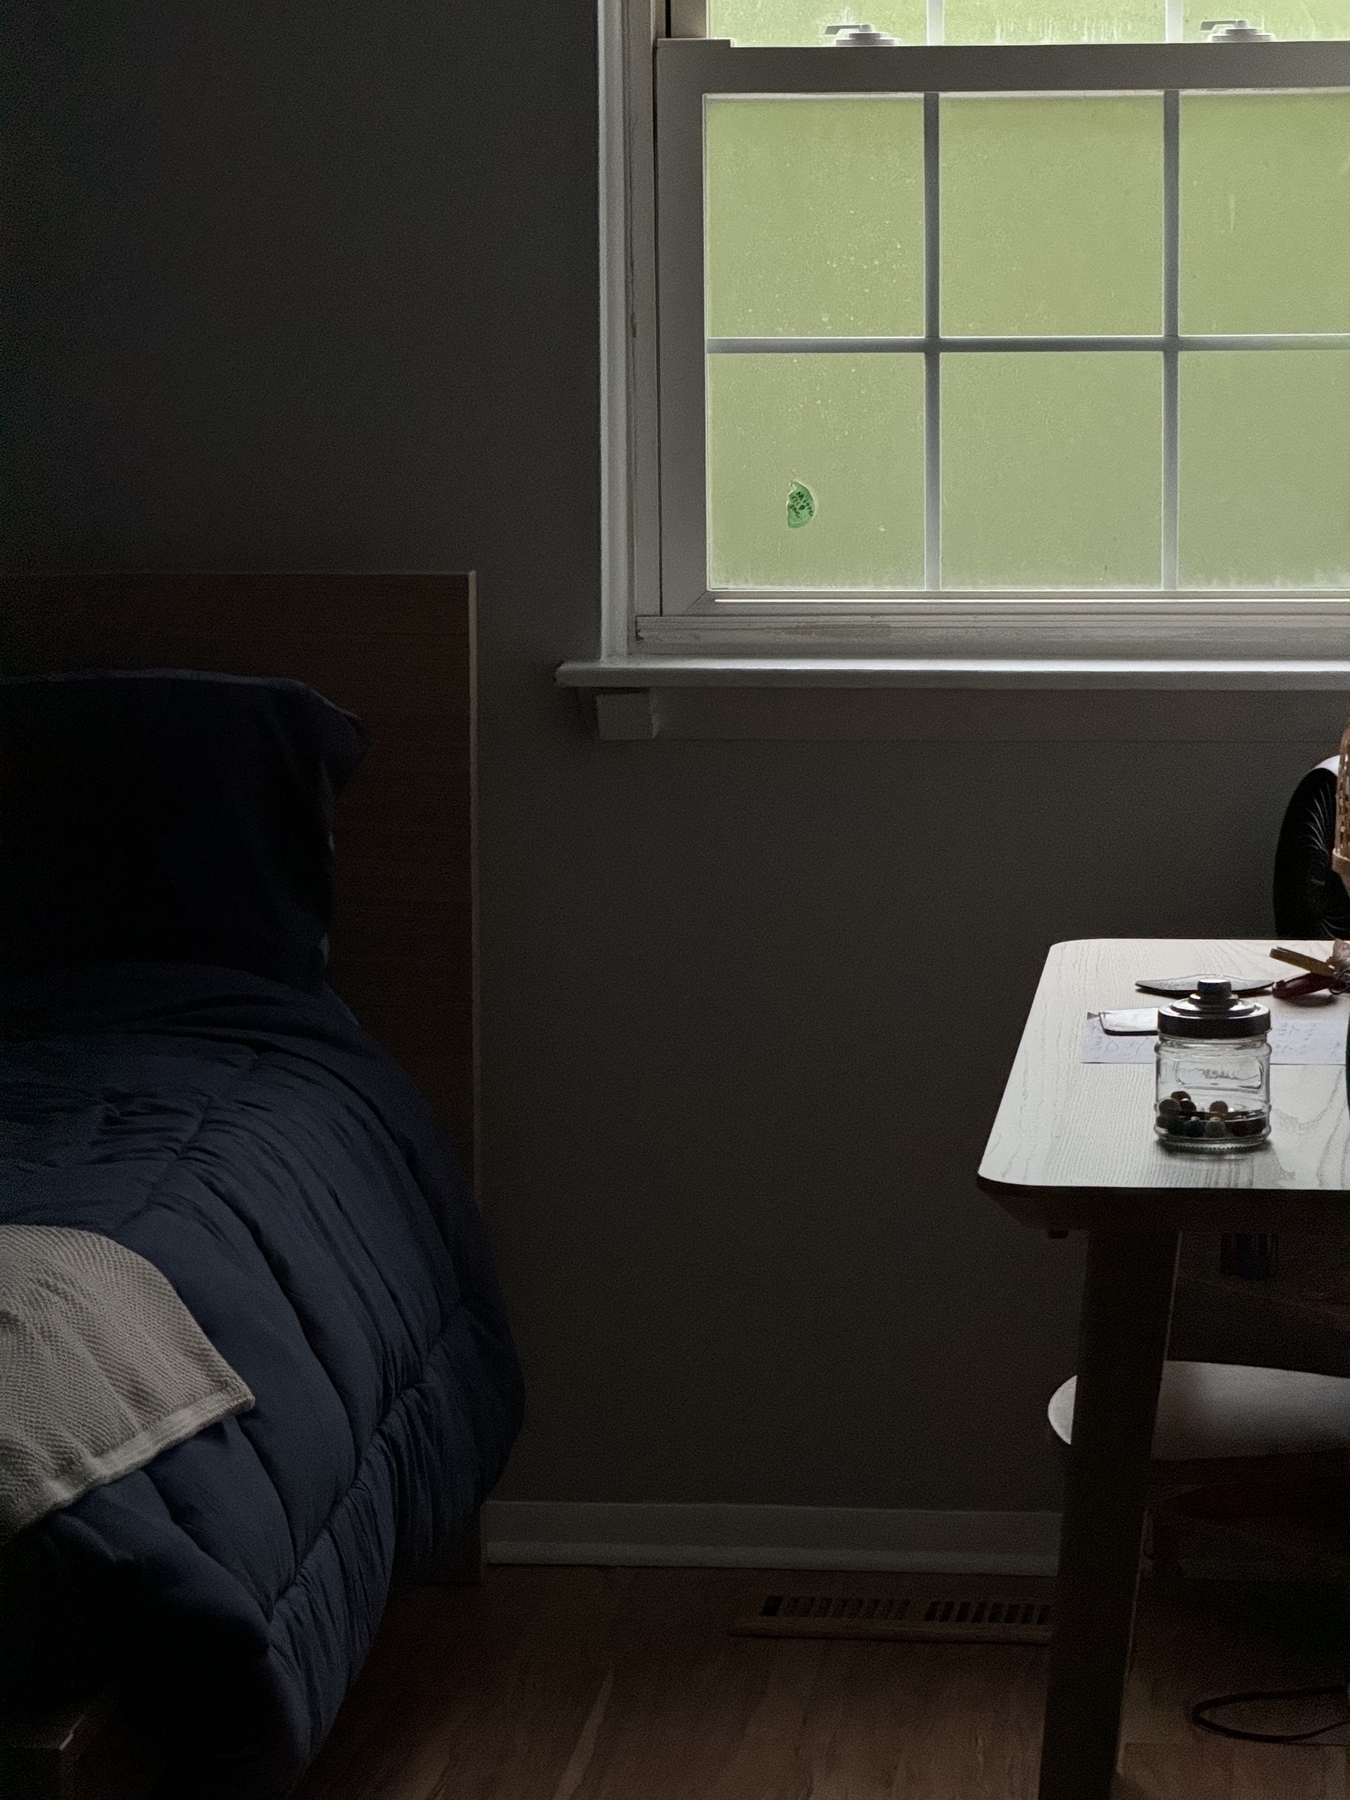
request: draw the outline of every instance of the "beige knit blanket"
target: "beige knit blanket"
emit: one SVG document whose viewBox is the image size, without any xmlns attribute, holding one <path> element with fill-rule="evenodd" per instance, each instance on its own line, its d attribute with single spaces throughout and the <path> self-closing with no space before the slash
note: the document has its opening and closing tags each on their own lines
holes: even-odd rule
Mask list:
<svg viewBox="0 0 1350 1800">
<path fill-rule="evenodd" d="M 91 1489 L 144 1465 L 160 1451 L 253 1404 L 253 1394 L 212 1346 L 167 1279 L 145 1259 L 99 1233 L 37 1226 L 5 1225 L 0 1227 L 0 1542 Z"/>
</svg>

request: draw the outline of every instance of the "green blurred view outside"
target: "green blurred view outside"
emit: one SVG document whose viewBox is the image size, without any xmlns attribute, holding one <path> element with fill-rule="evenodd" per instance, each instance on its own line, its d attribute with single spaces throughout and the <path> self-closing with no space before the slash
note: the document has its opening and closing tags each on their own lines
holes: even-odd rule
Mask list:
<svg viewBox="0 0 1350 1800">
<path fill-rule="evenodd" d="M 705 103 L 705 283 L 707 442 L 709 580 L 715 589 L 910 590 L 930 580 L 947 589 L 1350 588 L 1350 93 L 1183 93 L 1179 99 L 1175 297 L 1181 344 L 1164 354 L 1164 109 L 1161 95 L 944 96 L 939 103 L 935 179 L 927 196 L 922 101 L 915 96 L 708 97 Z M 929 293 L 925 277 L 927 243 L 936 244 L 938 282 Z M 1176 482 L 1167 485 L 1165 444 L 1176 434 Z"/>
<path fill-rule="evenodd" d="M 1014 5 L 1005 0 L 944 0 L 942 41 L 968 44 L 1161 42 L 1167 34 L 1164 0 L 1114 0 L 1109 4 L 1092 4 L 1090 0 L 1036 0 L 1035 4 Z M 708 0 L 708 35 L 744 45 L 826 46 L 828 24 L 864 21 L 910 45 L 927 42 L 927 7 L 923 0 L 876 0 L 876 4 L 828 4 L 823 0 Z M 1282 39 L 1342 39 L 1350 36 L 1350 0 L 1256 0 L 1242 12 L 1250 22 Z M 1200 40 L 1202 20 L 1216 16 L 1215 9 L 1185 0 L 1181 33 L 1186 40 Z"/>
</svg>

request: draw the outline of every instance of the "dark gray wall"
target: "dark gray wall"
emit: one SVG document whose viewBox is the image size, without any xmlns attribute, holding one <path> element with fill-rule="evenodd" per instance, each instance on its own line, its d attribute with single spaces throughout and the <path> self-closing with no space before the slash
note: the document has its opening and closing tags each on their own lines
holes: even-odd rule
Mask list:
<svg viewBox="0 0 1350 1800">
<path fill-rule="evenodd" d="M 531 1421 L 501 1493 L 508 1498 L 1016 1508 L 1054 1504 L 1054 1469 L 1040 1437 L 1043 1400 L 1071 1364 L 1078 1253 L 1012 1226 L 975 1190 L 972 1174 L 1046 946 L 1064 935 L 1257 933 L 1268 928 L 1268 866 L 1280 809 L 1297 771 L 1329 748 L 1291 716 L 1282 743 L 1254 743 L 1250 707 L 1213 743 L 1053 743 L 1059 700 L 1028 700 L 1021 743 L 982 742 L 979 723 L 949 742 L 598 745 L 549 678 L 558 660 L 594 650 L 599 602 L 594 30 L 591 5 L 527 3 L 503 11 L 430 0 L 68 0 L 19 0 L 8 31 L 6 339 L 14 354 L 5 404 L 4 558 L 8 566 L 477 567 L 483 606 L 483 858 L 487 1207 L 532 1387 Z"/>
</svg>

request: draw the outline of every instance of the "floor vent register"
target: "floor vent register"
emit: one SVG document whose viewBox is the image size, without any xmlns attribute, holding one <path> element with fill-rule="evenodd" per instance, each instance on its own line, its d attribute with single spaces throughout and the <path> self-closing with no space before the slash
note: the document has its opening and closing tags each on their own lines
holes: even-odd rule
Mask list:
<svg viewBox="0 0 1350 1800">
<path fill-rule="evenodd" d="M 733 1635 L 981 1643 L 1047 1644 L 1053 1624 L 1053 1604 L 1045 1599 L 1010 1596 L 994 1598 L 952 1597 L 935 1592 L 896 1596 L 767 1594 L 757 1612 L 738 1617 L 730 1628 Z"/>
</svg>

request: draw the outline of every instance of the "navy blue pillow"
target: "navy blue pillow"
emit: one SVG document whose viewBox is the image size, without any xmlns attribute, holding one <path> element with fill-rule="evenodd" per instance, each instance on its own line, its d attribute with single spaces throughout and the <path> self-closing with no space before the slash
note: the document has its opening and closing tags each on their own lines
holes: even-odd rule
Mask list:
<svg viewBox="0 0 1350 1800">
<path fill-rule="evenodd" d="M 314 993 L 323 985 L 333 901 L 332 813 L 334 800 L 360 763 L 368 737 L 360 722 L 302 683 L 175 671 L 141 671 L 0 678 L 0 970 L 15 972 L 124 961 L 187 962 L 241 969 Z"/>
</svg>

